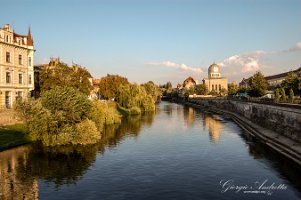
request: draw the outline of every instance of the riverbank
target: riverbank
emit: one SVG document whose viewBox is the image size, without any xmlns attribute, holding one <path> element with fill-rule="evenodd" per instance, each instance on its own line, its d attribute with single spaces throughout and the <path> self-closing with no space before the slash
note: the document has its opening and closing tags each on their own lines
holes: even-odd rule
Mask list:
<svg viewBox="0 0 301 200">
<path fill-rule="evenodd" d="M 0 151 L 2 151 L 11 148 L 16 147 L 21 145 L 26 144 L 31 142 L 26 133 L 25 125 L 23 124 L 16 124 L 12 125 L 0 126 Z"/>
<path fill-rule="evenodd" d="M 230 117 L 243 129 L 248 133 L 253 136 L 257 138 L 262 142 L 280 154 L 291 160 L 295 163 L 301 166 L 301 144 L 289 138 L 282 135 L 271 130 L 258 125 L 252 122 L 248 119 L 236 113 L 228 111 L 222 109 L 218 109 L 211 107 L 206 107 L 193 103 L 189 102 L 185 102 L 184 104 L 198 109 L 205 109 L 214 112 L 218 114 L 226 115 Z"/>
</svg>

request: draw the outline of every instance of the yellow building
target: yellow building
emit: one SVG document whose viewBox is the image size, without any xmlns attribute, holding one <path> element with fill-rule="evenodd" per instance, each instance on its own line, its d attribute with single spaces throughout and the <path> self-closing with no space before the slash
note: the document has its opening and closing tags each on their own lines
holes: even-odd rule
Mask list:
<svg viewBox="0 0 301 200">
<path fill-rule="evenodd" d="M 34 70 L 33 66 L 34 56 L 34 49 L 33 40 L 31 35 L 30 28 L 27 35 L 20 35 L 14 32 L 12 28 L 8 23 L 2 28 L 0 28 L 0 108 L 11 108 L 11 107 L 17 98 L 22 98 L 27 97 L 30 91 L 34 89 Z"/>
<path fill-rule="evenodd" d="M 227 78 L 221 76 L 221 68 L 220 66 L 216 64 L 213 64 L 209 66 L 208 71 L 208 78 L 204 78 L 203 81 L 203 83 L 206 87 L 209 93 L 212 92 L 220 93 L 221 92 L 224 90 L 228 91 L 228 82 Z"/>
</svg>

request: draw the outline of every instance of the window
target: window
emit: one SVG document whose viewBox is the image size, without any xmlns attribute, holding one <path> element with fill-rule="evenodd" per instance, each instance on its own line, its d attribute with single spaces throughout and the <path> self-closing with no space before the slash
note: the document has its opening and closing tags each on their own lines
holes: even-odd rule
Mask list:
<svg viewBox="0 0 301 200">
<path fill-rule="evenodd" d="M 19 55 L 19 65 L 22 65 L 23 64 L 22 59 L 22 55 Z"/>
<path fill-rule="evenodd" d="M 9 63 L 10 63 L 10 52 L 6 52 L 6 62 Z"/>
<path fill-rule="evenodd" d="M 28 57 L 28 66 L 32 66 L 32 58 L 30 57 Z"/>
<path fill-rule="evenodd" d="M 217 91 L 217 87 L 218 88 L 216 83 L 215 87 L 215 91 Z"/>
<path fill-rule="evenodd" d="M 6 42 L 8 42 L 8 36 L 6 36 Z"/>
<path fill-rule="evenodd" d="M 221 91 L 221 84 L 219 84 L 219 91 Z"/>
<path fill-rule="evenodd" d="M 212 84 L 212 90 L 214 90 L 214 84 Z"/>
<path fill-rule="evenodd" d="M 19 84 L 22 84 L 23 82 L 23 74 L 21 73 L 19 73 Z"/>
<path fill-rule="evenodd" d="M 6 72 L 6 83 L 11 83 L 11 73 L 10 72 Z"/>
<path fill-rule="evenodd" d="M 30 86 L 32 83 L 32 76 L 33 75 L 29 74 L 29 79 L 28 80 Z"/>
</svg>

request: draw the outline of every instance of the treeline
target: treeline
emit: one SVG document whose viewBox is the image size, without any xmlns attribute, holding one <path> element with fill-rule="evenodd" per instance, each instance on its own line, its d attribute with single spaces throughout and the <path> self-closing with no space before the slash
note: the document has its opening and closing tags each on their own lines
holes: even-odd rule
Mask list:
<svg viewBox="0 0 301 200">
<path fill-rule="evenodd" d="M 155 104 L 161 95 L 157 86 L 152 82 L 140 85 L 129 83 L 127 79 L 118 75 L 108 75 L 100 80 L 99 85 L 93 88 L 91 74 L 83 67 L 76 65 L 70 67 L 66 64 L 60 62 L 55 65 L 47 66 L 41 69 L 39 78 L 40 82 L 40 98 L 23 100 L 18 101 L 16 108 L 26 125 L 28 134 L 33 141 L 40 141 L 46 146 L 50 146 L 72 144 L 87 144 L 96 143 L 101 137 L 101 133 L 106 125 L 120 123 L 122 115 L 138 114 L 155 110 Z M 116 101 L 109 101 L 89 100 L 88 97 L 96 88 L 103 100 L 114 100 Z"/>
</svg>

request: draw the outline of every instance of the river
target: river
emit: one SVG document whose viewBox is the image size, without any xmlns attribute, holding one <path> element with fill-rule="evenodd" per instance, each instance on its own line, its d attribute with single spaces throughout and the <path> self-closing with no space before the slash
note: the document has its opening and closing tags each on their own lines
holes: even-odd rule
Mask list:
<svg viewBox="0 0 301 200">
<path fill-rule="evenodd" d="M 300 168 L 289 161 L 273 152 L 254 138 L 250 136 L 229 118 L 177 104 L 162 102 L 157 106 L 157 113 L 125 118 L 120 125 L 107 127 L 99 144 L 87 146 L 71 146 L 52 148 L 44 148 L 36 144 L 27 145 L 0 152 L 0 199 L 107 199 L 151 199 L 158 200 L 181 199 L 286 199 L 301 199 L 301 183 Z"/>
</svg>

